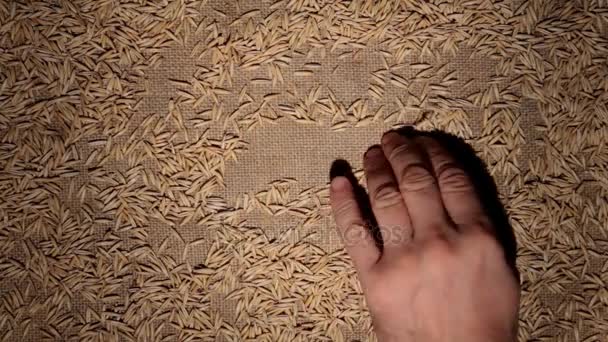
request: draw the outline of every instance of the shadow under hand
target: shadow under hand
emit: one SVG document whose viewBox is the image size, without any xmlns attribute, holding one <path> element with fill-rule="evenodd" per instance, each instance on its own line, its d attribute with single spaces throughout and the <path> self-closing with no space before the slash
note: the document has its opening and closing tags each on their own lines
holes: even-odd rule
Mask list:
<svg viewBox="0 0 608 342">
<path fill-rule="evenodd" d="M 494 180 L 488 171 L 486 165 L 476 154 L 473 148 L 461 138 L 446 132 L 436 130 L 434 131 L 418 131 L 410 127 L 404 127 L 395 131 L 408 137 L 423 136 L 433 137 L 458 162 L 472 182 L 476 193 L 483 207 L 485 213 L 489 218 L 493 225 L 495 236 L 503 248 L 506 260 L 508 264 L 519 279 L 519 273 L 516 266 L 517 248 L 516 238 L 513 230 L 509 222 L 508 216 L 499 198 L 499 194 Z"/>
<path fill-rule="evenodd" d="M 454 135 L 441 131 L 418 131 L 408 126 L 394 131 L 410 138 L 418 136 L 428 136 L 433 138 L 437 141 L 452 155 L 472 181 L 475 191 L 483 207 L 485 213 L 493 225 L 495 236 L 503 248 L 506 261 L 519 280 L 519 273 L 516 266 L 517 246 L 516 238 L 503 205 L 499 198 L 497 187 L 485 164 L 476 154 L 473 148 L 462 139 Z M 382 237 L 372 210 L 369 198 L 365 190 L 357 181 L 348 162 L 344 160 L 337 160 L 332 163 L 330 174 L 330 179 L 340 176 L 345 176 L 353 185 L 357 202 L 369 229 L 380 250 L 384 249 Z"/>
<path fill-rule="evenodd" d="M 352 168 L 348 162 L 339 158 L 333 162 L 330 169 L 330 181 L 339 176 L 343 176 L 347 178 L 353 187 L 357 203 L 361 212 L 367 228 L 373 237 L 376 244 L 381 252 L 383 249 L 383 242 L 381 233 L 371 207 L 370 199 L 366 191 L 358 182 L 352 171 Z"/>
</svg>

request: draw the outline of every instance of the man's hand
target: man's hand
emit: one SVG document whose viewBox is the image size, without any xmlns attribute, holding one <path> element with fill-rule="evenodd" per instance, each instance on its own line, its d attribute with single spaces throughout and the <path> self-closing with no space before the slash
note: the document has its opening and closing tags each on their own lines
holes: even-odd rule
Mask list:
<svg viewBox="0 0 608 342">
<path fill-rule="evenodd" d="M 391 131 L 382 138 L 382 145 L 370 148 L 364 157 L 364 166 L 372 209 L 382 235 L 383 247 L 379 247 L 370 233 L 355 198 L 353 187 L 345 177 L 335 177 L 331 184 L 331 203 L 334 216 L 347 250 L 356 267 L 373 320 L 374 328 L 379 341 L 433 342 L 454 341 L 515 341 L 519 301 L 519 283 L 506 261 L 501 247 L 495 237 L 491 221 L 485 214 L 471 181 L 457 162 L 433 138 L 425 136 L 407 137 Z"/>
</svg>

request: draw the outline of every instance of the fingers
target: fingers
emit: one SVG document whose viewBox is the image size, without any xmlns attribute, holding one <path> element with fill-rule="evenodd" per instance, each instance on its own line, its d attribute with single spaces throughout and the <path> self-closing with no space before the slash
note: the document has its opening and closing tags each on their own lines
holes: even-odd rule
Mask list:
<svg viewBox="0 0 608 342">
<path fill-rule="evenodd" d="M 448 226 L 449 222 L 443 205 L 440 191 L 430 165 L 423 149 L 411 139 L 395 132 L 389 132 L 382 137 L 382 147 L 396 177 L 413 229 L 413 239 L 426 239 L 443 233 L 442 229 Z"/>
<path fill-rule="evenodd" d="M 385 252 L 389 253 L 392 248 L 401 247 L 410 240 L 412 231 L 407 209 L 402 197 L 391 167 L 380 146 L 374 146 L 368 150 L 364 157 L 364 168 L 366 176 L 371 205 L 383 238 Z"/>
<path fill-rule="evenodd" d="M 376 245 L 373 236 L 369 233 L 356 200 L 353 187 L 347 178 L 341 176 L 333 178 L 330 188 L 330 198 L 333 215 L 346 249 L 359 273 L 364 273 L 370 269 L 380 258 L 380 251 Z"/>
<path fill-rule="evenodd" d="M 450 218 L 462 229 L 471 229 L 479 224 L 488 222 L 481 203 L 475 190 L 473 183 L 464 170 L 454 158 L 451 154 L 446 151 L 437 140 L 427 136 L 420 136 L 415 139 L 425 150 L 430 159 L 441 194 L 443 204 Z"/>
</svg>

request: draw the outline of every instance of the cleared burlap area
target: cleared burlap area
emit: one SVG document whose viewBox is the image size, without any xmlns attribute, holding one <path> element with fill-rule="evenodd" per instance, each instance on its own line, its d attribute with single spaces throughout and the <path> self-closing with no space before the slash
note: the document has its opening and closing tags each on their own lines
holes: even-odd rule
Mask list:
<svg viewBox="0 0 608 342">
<path fill-rule="evenodd" d="M 356 276 L 336 232 L 328 207 L 328 172 L 333 159 L 347 159 L 361 178 L 361 154 L 388 129 L 408 123 L 421 130 L 441 129 L 462 137 L 476 149 L 495 178 L 517 237 L 522 289 L 519 338 L 523 341 L 605 341 L 608 324 L 607 191 L 608 5 L 603 0 L 559 1 L 408 1 L 121 1 L 0 1 L 0 338 L 5 341 L 80 340 L 119 341 L 364 341 L 376 340 Z"/>
</svg>

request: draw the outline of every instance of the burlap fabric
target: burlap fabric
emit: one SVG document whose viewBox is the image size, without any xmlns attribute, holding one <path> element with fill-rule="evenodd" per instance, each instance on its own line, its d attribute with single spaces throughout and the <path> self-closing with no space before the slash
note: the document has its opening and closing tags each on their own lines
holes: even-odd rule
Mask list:
<svg viewBox="0 0 608 342">
<path fill-rule="evenodd" d="M 607 329 L 606 247 L 606 102 L 608 87 L 606 4 L 601 1 L 472 1 L 466 2 L 420 1 L 178 1 L 104 2 L 100 1 L 0 2 L 0 337 L 7 341 L 74 340 L 362 341 L 375 339 L 357 279 L 330 217 L 327 191 L 329 167 L 334 159 L 347 159 L 361 178 L 361 154 L 390 128 L 408 124 L 422 130 L 441 129 L 464 138 L 477 150 L 496 180 L 519 243 L 522 296 L 519 338 L 523 341 L 604 341 Z"/>
</svg>

